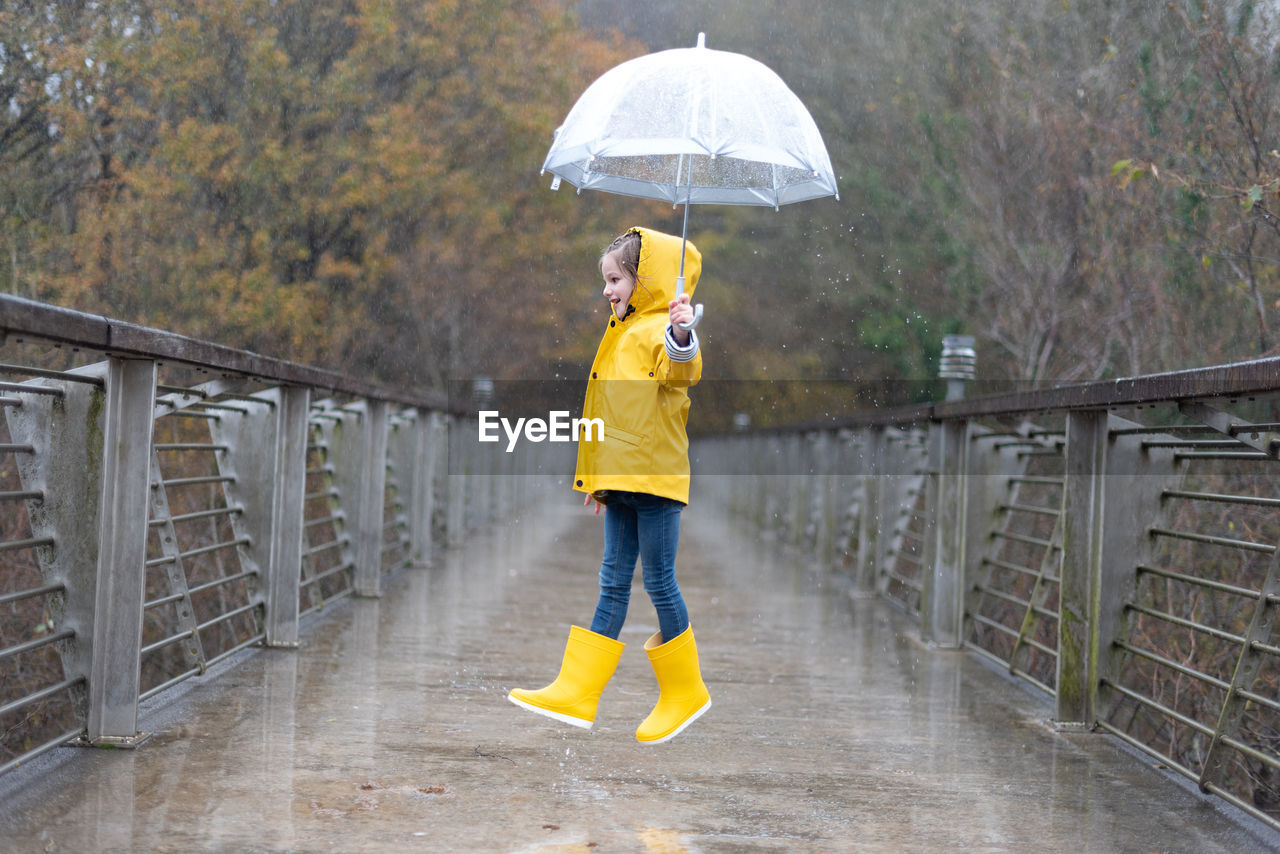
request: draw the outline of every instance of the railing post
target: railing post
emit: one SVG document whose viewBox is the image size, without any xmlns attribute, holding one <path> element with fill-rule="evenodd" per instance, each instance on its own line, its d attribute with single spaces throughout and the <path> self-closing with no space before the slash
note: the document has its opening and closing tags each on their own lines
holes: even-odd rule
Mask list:
<svg viewBox="0 0 1280 854">
<path fill-rule="evenodd" d="M 764 455 L 766 476 L 766 485 L 762 497 L 760 513 L 760 529 L 777 533 L 781 531 L 779 520 L 782 514 L 780 494 L 785 491 L 784 486 L 787 482 L 786 444 L 784 438 L 777 434 L 771 434 L 766 438 Z"/>
<path fill-rule="evenodd" d="M 297 646 L 301 571 L 304 535 L 310 400 L 310 388 L 285 385 L 277 390 L 277 461 L 275 471 L 276 494 L 267 588 L 266 642 L 268 646 Z"/>
<path fill-rule="evenodd" d="M 838 560 L 837 569 L 846 574 L 856 563 L 860 521 L 864 508 L 865 479 L 858 473 L 861 440 L 854 430 L 846 430 L 839 435 L 837 470 L 841 472 L 836 489 L 835 523 L 837 527 L 835 545 Z"/>
<path fill-rule="evenodd" d="M 947 647 L 961 647 L 965 589 L 965 564 L 968 422 L 962 419 L 931 423 L 929 431 L 930 451 L 927 512 L 932 522 L 927 531 L 922 579 L 921 605 L 921 634 L 923 639 Z"/>
<path fill-rule="evenodd" d="M 1105 412 L 1069 413 L 1066 479 L 1063 492 L 1063 548 L 1060 593 L 1057 721 L 1093 725 L 1106 714 L 1102 683 L 1116 678 L 1114 671 L 1118 657 L 1114 642 L 1126 633 L 1125 613 L 1136 586 L 1135 567 L 1152 562 L 1151 527 L 1161 525 L 1168 510 L 1161 498 L 1166 490 L 1180 486 L 1187 468 L 1171 449 L 1147 447 L 1139 435 L 1110 436 L 1112 430 L 1141 426 Z"/>
<path fill-rule="evenodd" d="M 356 596 L 380 597 L 380 586 L 386 476 L 387 433 L 388 405 L 385 401 L 369 400 L 362 404 L 363 411 L 360 426 L 360 487 L 354 529 L 355 578 L 354 591 Z"/>
<path fill-rule="evenodd" d="M 794 547 L 802 547 L 808 518 L 811 511 L 809 490 L 812 453 L 812 439 L 808 433 L 797 433 L 789 437 L 786 459 L 786 487 L 783 526 L 785 541 Z"/>
<path fill-rule="evenodd" d="M 868 580 L 871 586 L 867 589 L 883 595 L 887 579 L 883 576 L 888 563 L 893 538 L 891 530 L 900 509 L 897 499 L 900 493 L 903 463 L 898 427 L 884 429 L 881 433 L 877 466 L 876 493 L 877 523 L 875 537 L 875 547 L 871 553 L 872 557 Z"/>
<path fill-rule="evenodd" d="M 770 437 L 747 436 L 742 439 L 746 446 L 743 453 L 743 459 L 747 460 L 752 485 L 744 489 L 741 483 L 746 480 L 741 478 L 733 485 L 740 494 L 745 491 L 747 497 L 738 499 L 746 519 L 758 530 L 763 530 L 767 523 L 767 513 L 770 502 L 769 498 L 771 466 L 772 461 L 769 455 L 772 445 Z"/>
<path fill-rule="evenodd" d="M 226 486 L 229 503 L 241 505 L 243 512 L 233 517 L 233 528 L 246 534 L 250 542 L 243 550 L 259 573 L 258 582 L 265 605 L 264 633 L 266 646 L 293 648 L 297 646 L 300 572 L 302 549 L 306 451 L 309 390 L 305 388 L 275 388 L 252 395 L 263 402 L 240 415 L 228 413 L 210 424 L 213 440 L 227 446 L 221 470 L 234 473 L 234 480 Z"/>
<path fill-rule="evenodd" d="M 907 546 L 908 533 L 917 498 L 925 487 L 927 476 L 927 443 L 924 458 L 919 454 L 915 431 L 900 428 L 886 433 L 884 466 L 879 482 L 879 507 L 880 519 L 875 574 L 875 591 L 883 596 L 888 591 L 893 573 Z"/>
<path fill-rule="evenodd" d="M 432 526 L 438 437 L 441 417 L 438 413 L 418 409 L 413 423 L 412 460 L 410 479 L 409 517 L 410 531 L 410 560 L 413 566 L 426 566 L 430 561 L 432 545 Z"/>
<path fill-rule="evenodd" d="M 274 405 L 265 424 L 262 418 L 244 419 L 242 430 L 248 433 L 259 431 L 258 441 L 264 444 L 258 459 L 239 461 L 236 487 L 255 550 L 266 561 L 260 561 L 265 597 L 265 646 L 296 648 L 298 641 L 300 567 L 302 560 L 310 390 L 304 387 L 283 386 L 255 394 Z M 236 436 L 236 446 L 242 448 L 254 441 L 251 435 Z"/>
<path fill-rule="evenodd" d="M 1104 511 L 1104 490 L 1107 450 L 1107 413 L 1100 411 L 1075 411 L 1067 415 L 1064 484 L 1061 509 L 1063 546 L 1059 600 L 1056 721 L 1090 724 L 1096 719 L 1096 676 L 1100 638 L 1098 632 L 1098 603 L 1094 591 L 1095 579 L 1100 581 L 1103 565 L 1101 551 Z"/>
<path fill-rule="evenodd" d="M 867 428 L 865 440 L 861 449 L 864 489 L 864 503 L 859 519 L 858 548 L 854 580 L 855 590 L 861 593 L 873 592 L 876 588 L 878 567 L 878 556 L 880 552 L 879 535 L 882 513 L 881 502 L 885 467 L 885 458 L 887 443 L 884 427 Z"/>
<path fill-rule="evenodd" d="M 155 361 L 111 357 L 106 364 L 99 544 L 93 613 L 91 662 L 89 666 L 86 741 L 92 745 L 135 746 L 148 736 L 137 731 L 137 723 L 150 481 L 157 373 Z"/>
<path fill-rule="evenodd" d="M 826 430 L 817 435 L 814 453 L 815 464 L 812 478 L 811 492 L 813 496 L 812 527 L 812 548 L 818 564 L 823 571 L 830 571 L 833 567 L 835 532 L 835 483 L 839 478 L 839 459 L 834 459 L 839 451 L 838 437 Z"/>
<path fill-rule="evenodd" d="M 62 586 L 61 592 L 50 598 L 51 619 L 65 639 L 57 646 L 65 676 L 72 681 L 72 698 L 79 728 L 86 728 L 88 699 L 87 686 L 93 658 L 93 640 L 103 489 L 103 440 L 106 361 L 71 372 L 98 380 L 101 388 L 87 382 L 51 382 L 39 379 L 27 383 L 39 389 L 54 388 L 57 394 L 20 393 L 21 406 L 3 408 L 13 442 L 33 446 L 37 452 L 15 457 L 23 490 L 33 496 L 26 500 L 33 538 L 54 543 L 36 550 L 44 582 Z"/>
<path fill-rule="evenodd" d="M 447 421 L 447 446 L 449 450 L 447 463 L 446 520 L 446 541 L 448 546 L 453 547 L 460 545 L 465 537 L 467 521 L 466 517 L 467 493 L 471 478 L 473 459 L 468 449 L 472 447 L 471 440 L 463 434 L 472 426 L 460 416 L 454 416 Z"/>
</svg>

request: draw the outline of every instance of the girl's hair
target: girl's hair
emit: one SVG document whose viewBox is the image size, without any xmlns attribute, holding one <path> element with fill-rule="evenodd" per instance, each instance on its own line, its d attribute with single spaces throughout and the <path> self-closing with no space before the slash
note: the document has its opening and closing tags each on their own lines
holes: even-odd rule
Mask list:
<svg viewBox="0 0 1280 854">
<path fill-rule="evenodd" d="M 599 263 L 602 267 L 605 258 L 616 253 L 619 266 L 626 275 L 638 282 L 638 267 L 640 258 L 641 238 L 640 233 L 635 231 L 629 231 L 614 239 L 601 256 Z"/>
</svg>

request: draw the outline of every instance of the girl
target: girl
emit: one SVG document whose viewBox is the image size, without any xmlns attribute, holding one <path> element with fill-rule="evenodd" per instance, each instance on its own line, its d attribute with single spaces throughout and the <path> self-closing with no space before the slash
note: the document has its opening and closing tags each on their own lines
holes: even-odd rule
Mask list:
<svg viewBox="0 0 1280 854">
<path fill-rule="evenodd" d="M 642 561 L 644 587 L 658 613 L 659 629 L 644 645 L 659 684 L 659 702 L 635 732 L 639 742 L 657 744 L 673 738 L 711 706 L 686 608 L 675 578 L 675 560 L 681 512 L 688 500 L 689 470 L 686 424 L 690 402 L 686 390 L 701 378 L 701 360 L 696 333 L 681 326 L 694 320 L 690 300 L 700 274 L 701 256 L 692 243 L 685 245 L 684 267 L 688 291 L 676 299 L 676 279 L 681 267 L 682 238 L 634 227 L 613 241 L 600 260 L 605 296 L 612 306 L 608 324 L 594 360 L 584 405 L 584 419 L 601 418 L 605 424 L 603 442 L 580 437 L 575 489 L 586 493 L 584 504 L 596 501 L 596 513 L 604 506 L 605 548 L 599 576 L 600 594 L 590 631 L 572 625 L 558 678 L 542 690 L 512 689 L 508 699 L 521 707 L 585 729 L 594 722 L 598 698 L 613 674 L 624 646 L 617 639 L 624 623 L 637 555 Z"/>
</svg>

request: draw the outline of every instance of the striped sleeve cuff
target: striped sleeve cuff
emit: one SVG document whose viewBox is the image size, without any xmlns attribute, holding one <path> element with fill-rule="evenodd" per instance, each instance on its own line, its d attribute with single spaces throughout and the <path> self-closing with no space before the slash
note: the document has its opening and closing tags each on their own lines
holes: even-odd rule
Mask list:
<svg viewBox="0 0 1280 854">
<path fill-rule="evenodd" d="M 665 347 L 668 357 L 675 362 L 687 362 L 692 360 L 698 352 L 699 344 L 695 329 L 690 331 L 690 339 L 688 345 L 682 347 L 675 341 L 673 327 L 669 324 L 666 329 L 665 340 Z"/>
</svg>

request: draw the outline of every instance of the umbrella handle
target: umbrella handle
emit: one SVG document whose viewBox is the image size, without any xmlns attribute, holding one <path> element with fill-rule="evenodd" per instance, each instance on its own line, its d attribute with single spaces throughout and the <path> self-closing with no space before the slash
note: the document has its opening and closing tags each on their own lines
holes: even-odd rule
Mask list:
<svg viewBox="0 0 1280 854">
<path fill-rule="evenodd" d="M 703 314 L 703 304 L 699 303 L 694 306 L 694 318 L 688 323 L 682 323 L 678 324 L 682 329 L 689 330 L 693 330 L 701 321 Z"/>
<path fill-rule="evenodd" d="M 677 324 L 679 327 L 685 330 L 692 330 L 701 322 L 703 314 L 703 304 L 699 303 L 694 306 L 694 317 L 690 322 Z M 684 294 L 685 277 L 682 275 L 677 277 L 676 282 L 676 298 Z"/>
</svg>

